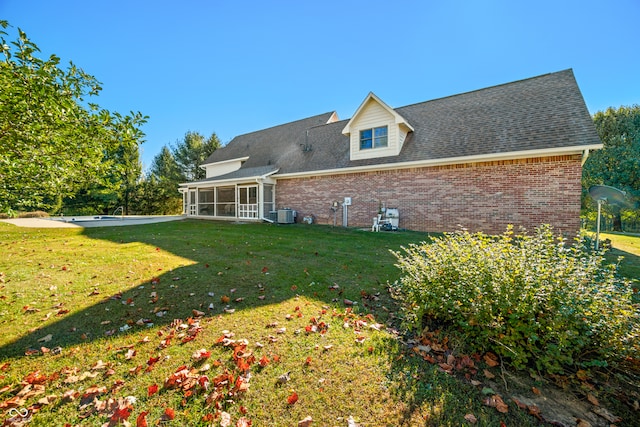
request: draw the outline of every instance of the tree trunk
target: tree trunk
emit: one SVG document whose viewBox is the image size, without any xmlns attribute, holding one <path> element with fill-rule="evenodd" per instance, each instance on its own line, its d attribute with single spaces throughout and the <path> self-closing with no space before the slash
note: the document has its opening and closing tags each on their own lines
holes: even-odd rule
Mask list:
<svg viewBox="0 0 640 427">
<path fill-rule="evenodd" d="M 621 232 L 623 231 L 622 228 L 621 213 L 619 212 L 615 212 L 613 218 L 612 231 L 616 231 Z"/>
</svg>

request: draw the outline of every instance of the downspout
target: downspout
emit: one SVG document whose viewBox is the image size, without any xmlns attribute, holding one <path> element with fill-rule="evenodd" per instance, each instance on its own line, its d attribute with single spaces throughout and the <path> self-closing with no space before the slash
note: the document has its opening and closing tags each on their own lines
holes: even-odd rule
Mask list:
<svg viewBox="0 0 640 427">
<path fill-rule="evenodd" d="M 584 165 L 589 155 L 589 149 L 585 149 L 582 155 L 581 166 L 585 166 Z"/>
</svg>

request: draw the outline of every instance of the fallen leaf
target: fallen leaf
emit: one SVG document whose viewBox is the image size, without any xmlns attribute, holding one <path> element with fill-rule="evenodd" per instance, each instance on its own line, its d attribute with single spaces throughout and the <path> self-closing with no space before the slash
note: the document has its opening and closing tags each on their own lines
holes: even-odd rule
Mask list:
<svg viewBox="0 0 640 427">
<path fill-rule="evenodd" d="M 252 423 L 250 420 L 245 417 L 240 417 L 236 423 L 236 427 L 251 427 Z"/>
<path fill-rule="evenodd" d="M 79 392 L 73 389 L 69 390 L 67 390 L 67 391 L 63 393 L 62 400 L 66 402 L 67 401 L 72 401 L 79 396 Z"/>
<path fill-rule="evenodd" d="M 158 392 L 158 385 L 154 383 L 148 387 L 148 396 L 152 396 L 154 394 Z"/>
<path fill-rule="evenodd" d="M 491 379 L 495 378 L 495 375 L 486 369 L 484 371 L 484 375 L 487 379 Z"/>
<path fill-rule="evenodd" d="M 225 411 L 222 411 L 220 414 L 221 419 L 220 420 L 220 426 L 223 427 L 230 427 L 231 425 L 231 415 Z"/>
<path fill-rule="evenodd" d="M 469 423 L 474 424 L 477 422 L 477 418 L 472 414 L 471 413 L 464 415 L 464 419 L 468 421 Z"/>
<path fill-rule="evenodd" d="M 103 361 L 102 360 L 98 360 L 91 368 L 91 370 L 100 370 L 105 369 L 109 366 L 107 364 L 103 363 Z"/>
<path fill-rule="evenodd" d="M 532 415 L 537 418 L 541 421 L 543 421 L 543 419 L 540 413 L 540 409 L 537 405 L 531 404 L 533 405 L 527 405 L 527 408 L 530 415 Z"/>
<path fill-rule="evenodd" d="M 288 404 L 291 405 L 295 404 L 298 400 L 298 396 L 296 392 L 293 392 L 292 394 L 288 396 L 287 401 Z"/>
<path fill-rule="evenodd" d="M 522 402 L 516 398 L 515 397 L 511 400 L 522 410 L 523 410 L 527 409 L 527 405 Z"/>
<path fill-rule="evenodd" d="M 502 413 L 507 413 L 508 411 L 508 406 L 507 406 L 499 395 L 494 395 L 492 396 L 484 399 L 483 402 L 486 406 L 494 407 L 497 410 Z"/>
<path fill-rule="evenodd" d="M 298 422 L 298 427 L 310 427 L 313 421 L 312 417 L 310 416 L 308 416 Z"/>
<path fill-rule="evenodd" d="M 446 363 L 449 365 L 454 366 L 456 362 L 456 357 L 451 354 L 450 353 L 447 357 L 447 359 Z"/>
<path fill-rule="evenodd" d="M 197 361 L 205 360 L 211 356 L 211 352 L 203 348 L 198 350 L 192 354 L 192 358 Z"/>
<path fill-rule="evenodd" d="M 487 364 L 491 367 L 494 367 L 499 365 L 498 359 L 496 355 L 490 352 L 489 352 L 484 355 L 484 359 Z"/>
<path fill-rule="evenodd" d="M 165 418 L 172 421 L 175 417 L 175 413 L 174 409 L 170 408 L 166 408 L 164 412 L 163 417 L 167 417 Z"/>
<path fill-rule="evenodd" d="M 48 405 L 54 402 L 58 397 L 57 395 L 49 395 L 40 399 L 39 399 L 37 403 L 41 405 Z"/>
<path fill-rule="evenodd" d="M 587 400 L 592 404 L 596 406 L 600 406 L 599 402 L 597 398 L 591 394 L 588 394 L 587 396 Z"/>
<path fill-rule="evenodd" d="M 147 422 L 146 417 L 149 412 L 147 411 L 142 411 L 138 416 L 136 422 L 136 427 L 148 427 L 148 423 Z"/>
<path fill-rule="evenodd" d="M 268 365 L 270 361 L 269 359 L 265 354 L 259 361 L 259 365 L 262 367 L 264 367 Z"/>
</svg>

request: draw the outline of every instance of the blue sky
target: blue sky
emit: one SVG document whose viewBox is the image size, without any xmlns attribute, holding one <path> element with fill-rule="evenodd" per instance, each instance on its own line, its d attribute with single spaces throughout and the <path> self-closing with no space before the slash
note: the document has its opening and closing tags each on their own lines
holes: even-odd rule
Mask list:
<svg viewBox="0 0 640 427">
<path fill-rule="evenodd" d="M 125 114 L 135 110 L 151 117 L 143 129 L 147 138 L 142 147 L 142 163 L 148 167 L 163 145 L 175 144 L 189 130 L 208 136 L 214 131 L 224 144 L 235 136 L 333 110 L 343 119 L 349 119 L 370 91 L 394 108 L 569 68 L 573 69 L 590 113 L 624 105 L 640 104 L 640 0 L 539 0 L 534 2 L 462 0 L 385 0 L 294 0 L 206 0 L 176 1 L 154 0 L 0 0 L 0 18 L 25 31 L 42 51 L 41 57 L 57 54 L 66 66 L 70 60 L 103 83 L 103 91 L 94 101 L 102 107 Z"/>
</svg>

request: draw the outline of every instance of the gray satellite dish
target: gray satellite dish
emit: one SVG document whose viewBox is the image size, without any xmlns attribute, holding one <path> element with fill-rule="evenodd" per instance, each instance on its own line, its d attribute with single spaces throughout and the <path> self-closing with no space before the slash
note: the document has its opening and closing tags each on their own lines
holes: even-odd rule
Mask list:
<svg viewBox="0 0 640 427">
<path fill-rule="evenodd" d="M 598 250 L 599 246 L 599 240 L 601 216 L 601 205 L 606 202 L 613 205 L 617 205 L 621 207 L 625 206 L 627 203 L 625 192 L 614 187 L 603 185 L 594 185 L 588 190 L 591 197 L 596 201 L 598 206 L 597 229 L 595 249 Z"/>
</svg>

